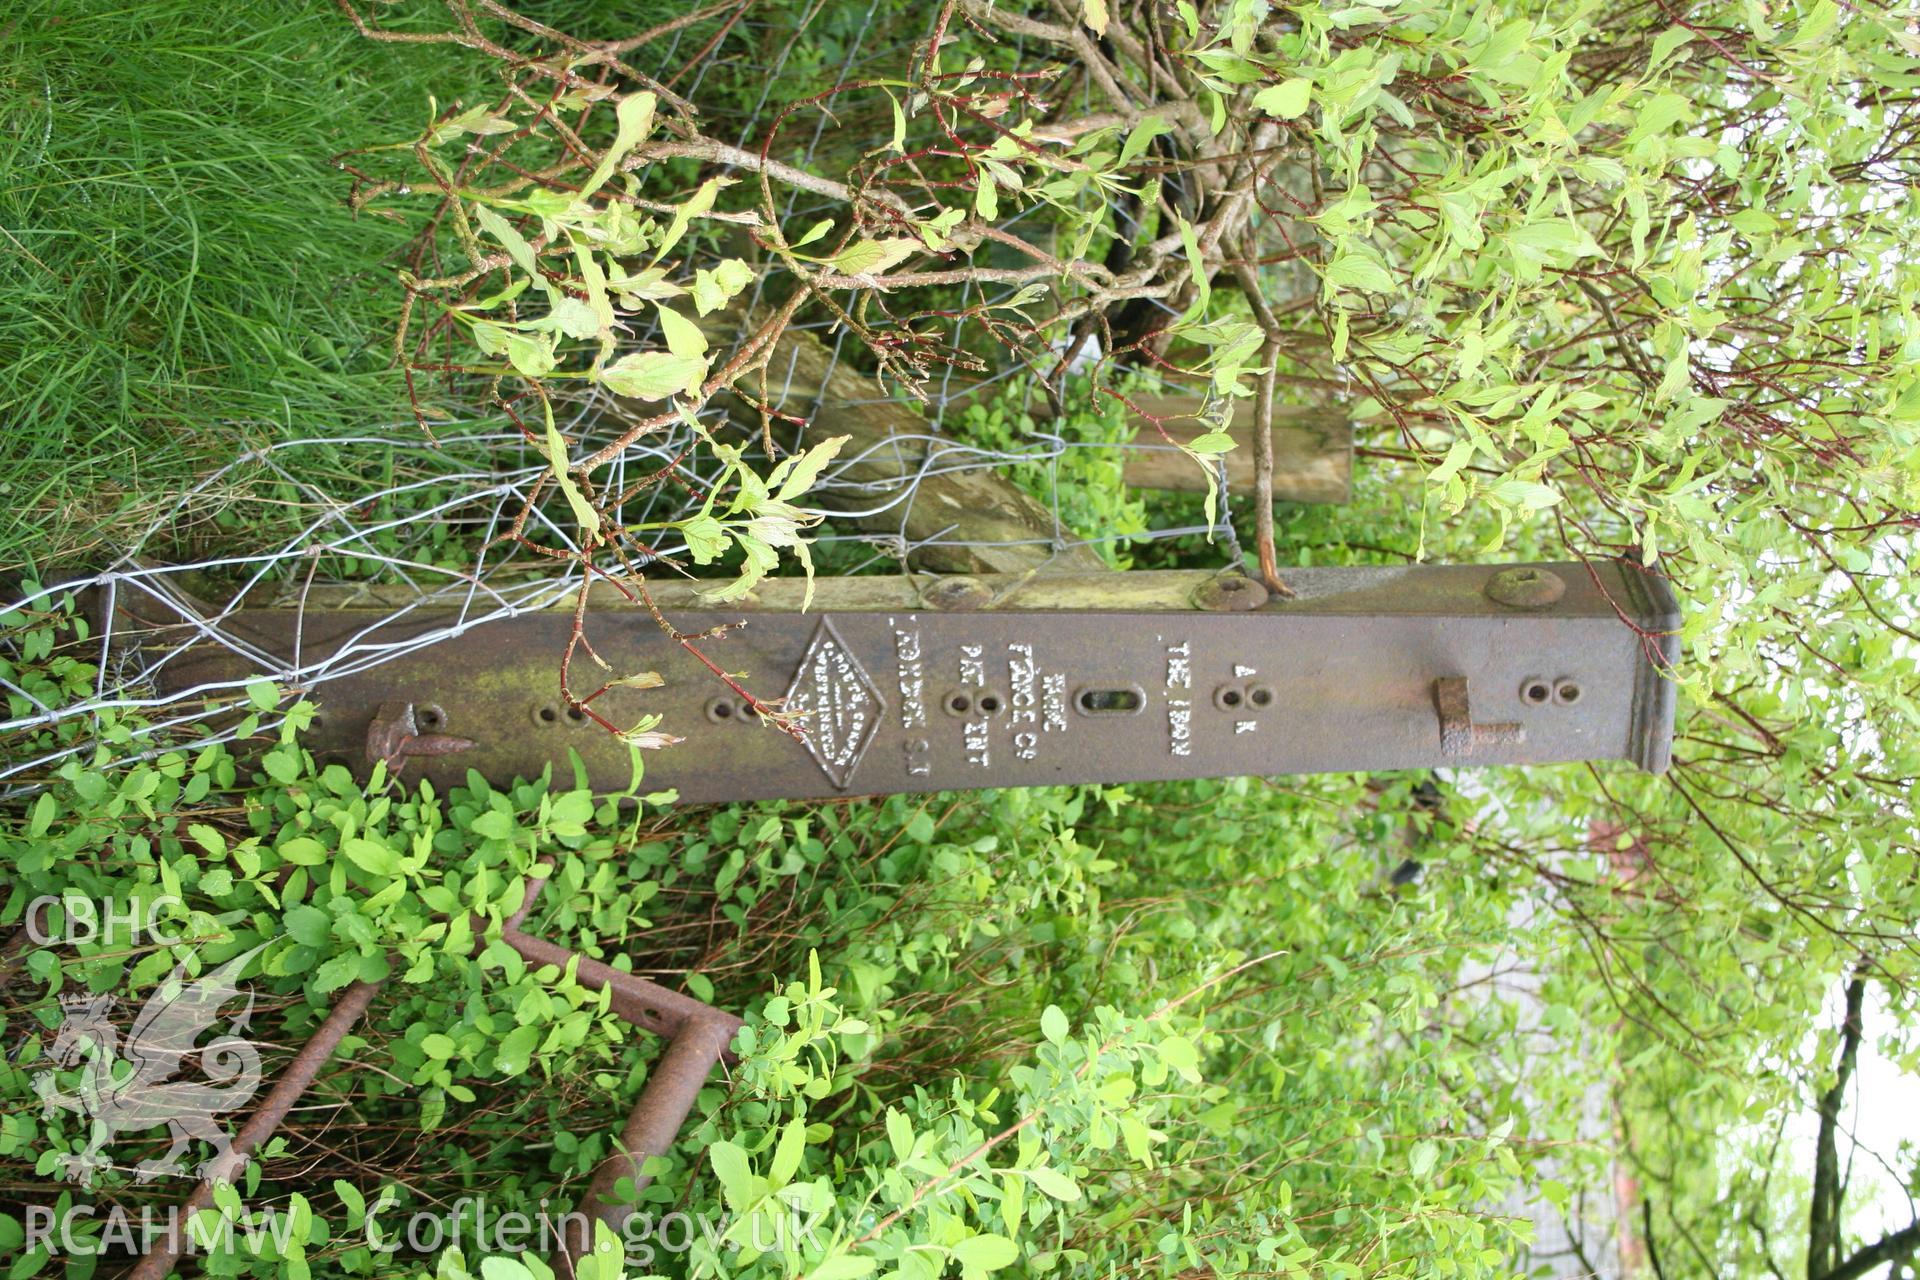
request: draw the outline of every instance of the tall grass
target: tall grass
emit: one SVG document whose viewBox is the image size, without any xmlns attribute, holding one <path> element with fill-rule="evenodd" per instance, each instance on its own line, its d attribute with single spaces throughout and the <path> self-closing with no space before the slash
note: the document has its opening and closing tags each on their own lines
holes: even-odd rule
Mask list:
<svg viewBox="0 0 1920 1280">
<path fill-rule="evenodd" d="M 357 431 L 406 418 L 385 350 L 396 305 L 391 262 L 407 231 L 379 218 L 352 218 L 342 204 L 347 179 L 328 162 L 339 151 L 412 136 L 426 117 L 429 101 L 490 95 L 499 84 L 487 62 L 456 48 L 376 44 L 358 37 L 329 0 L 16 0 L 0 18 L 0 496 L 0 570 L 51 558 L 102 556 L 118 528 L 197 469 L 269 439 Z"/>
</svg>

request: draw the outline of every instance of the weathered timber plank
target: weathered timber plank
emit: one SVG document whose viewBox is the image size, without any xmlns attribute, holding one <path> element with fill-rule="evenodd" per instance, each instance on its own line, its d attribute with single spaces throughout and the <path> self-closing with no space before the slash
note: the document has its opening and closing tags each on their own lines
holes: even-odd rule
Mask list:
<svg viewBox="0 0 1920 1280">
<path fill-rule="evenodd" d="M 1276 404 L 1273 409 L 1274 495 L 1277 500 L 1305 503 L 1341 504 L 1349 500 L 1351 487 L 1352 427 L 1345 415 L 1336 409 Z M 1205 479 L 1198 466 L 1175 447 L 1207 431 L 1207 427 L 1191 415 L 1201 406 L 1199 396 L 1164 395 L 1130 397 L 1145 413 L 1166 419 L 1158 428 L 1145 416 L 1133 415 L 1137 432 L 1124 464 L 1124 481 L 1130 487 L 1192 492 L 1205 490 Z M 1238 400 L 1228 431 L 1237 445 L 1223 457 L 1229 493 L 1250 496 L 1254 489 L 1253 429 L 1254 407 L 1251 399 Z"/>
<path fill-rule="evenodd" d="M 863 530 L 905 539 L 908 567 L 950 573 L 1098 572 L 1107 568 L 1090 545 L 1075 542 L 1073 531 L 1057 527 L 1050 511 L 998 473 L 961 452 L 945 453 L 959 445 L 937 433 L 916 409 L 888 393 L 877 381 L 840 361 L 814 333 L 790 328 L 779 340 L 767 366 L 766 385 L 778 409 L 791 414 L 811 414 L 808 440 L 849 435 L 830 482 L 808 496 Z M 730 415 L 741 428 L 757 433 L 761 428 L 760 412 L 739 399 L 728 397 Z M 758 377 L 745 379 L 745 390 L 757 393 Z M 792 428 L 776 423 L 776 438 Z"/>
</svg>

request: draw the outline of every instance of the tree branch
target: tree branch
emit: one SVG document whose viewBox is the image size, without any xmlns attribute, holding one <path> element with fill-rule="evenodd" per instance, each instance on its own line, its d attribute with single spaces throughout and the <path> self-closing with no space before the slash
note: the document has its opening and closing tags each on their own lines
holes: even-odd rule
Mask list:
<svg viewBox="0 0 1920 1280">
<path fill-rule="evenodd" d="M 1902 1230 L 1882 1236 L 1880 1240 L 1857 1251 L 1843 1262 L 1818 1275 L 1810 1274 L 1810 1280 L 1857 1280 L 1878 1266 L 1907 1259 L 1920 1250 L 1920 1220 Z"/>
<path fill-rule="evenodd" d="M 1845 1093 L 1856 1064 L 1862 1029 L 1861 1015 L 1866 985 L 1864 970 L 1857 966 L 1846 990 L 1840 1052 L 1833 1084 L 1821 1094 L 1817 1106 L 1819 1121 L 1809 1219 L 1806 1271 L 1810 1278 L 1826 1276 L 1839 1265 L 1839 1257 L 1843 1192 L 1838 1170 L 1837 1137 Z"/>
</svg>

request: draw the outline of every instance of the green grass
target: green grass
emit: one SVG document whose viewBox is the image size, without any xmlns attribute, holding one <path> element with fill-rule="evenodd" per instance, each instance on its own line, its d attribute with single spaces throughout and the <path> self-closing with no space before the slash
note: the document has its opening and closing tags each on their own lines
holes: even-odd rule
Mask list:
<svg viewBox="0 0 1920 1280">
<path fill-rule="evenodd" d="M 329 162 L 339 151 L 412 137 L 426 118 L 429 93 L 443 102 L 492 95 L 499 83 L 489 60 L 457 47 L 380 44 L 359 37 L 330 0 L 23 0 L 0 19 L 0 500 L 19 518 L 0 522 L 0 571 L 53 558 L 98 559 L 121 529 L 199 470 L 268 439 L 339 434 L 407 420 L 400 388 L 386 356 L 397 300 L 392 266 L 407 229 L 345 210 L 348 178 Z M 619 5 L 575 2 L 547 18 L 612 18 Z M 420 23 L 445 26 L 437 6 L 411 6 Z"/>
<path fill-rule="evenodd" d="M 24 522 L 0 543 L 0 562 L 84 552 L 121 518 L 211 460 L 228 458 L 248 441 L 297 434 L 328 434 L 395 417 L 397 399 L 381 345 L 393 306 L 389 257 L 406 233 L 388 222 L 351 218 L 341 204 L 347 179 L 327 161 L 335 151 L 403 136 L 423 118 L 428 93 L 478 88 L 487 69 L 459 50 L 387 47 L 360 40 L 329 3 L 213 5 L 187 0 L 113 4 L 100 0 L 27 0 L 0 29 L 0 482 Z"/>
</svg>

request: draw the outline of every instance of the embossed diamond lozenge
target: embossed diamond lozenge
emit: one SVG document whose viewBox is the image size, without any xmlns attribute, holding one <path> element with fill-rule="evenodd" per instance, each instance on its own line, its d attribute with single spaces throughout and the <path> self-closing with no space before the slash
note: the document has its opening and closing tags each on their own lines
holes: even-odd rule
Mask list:
<svg viewBox="0 0 1920 1280">
<path fill-rule="evenodd" d="M 823 620 L 808 646 L 787 695 L 785 709 L 801 714 L 807 749 L 837 789 L 846 789 L 862 756 L 873 737 L 887 703 L 849 647 L 843 643 L 830 622 Z"/>
</svg>

